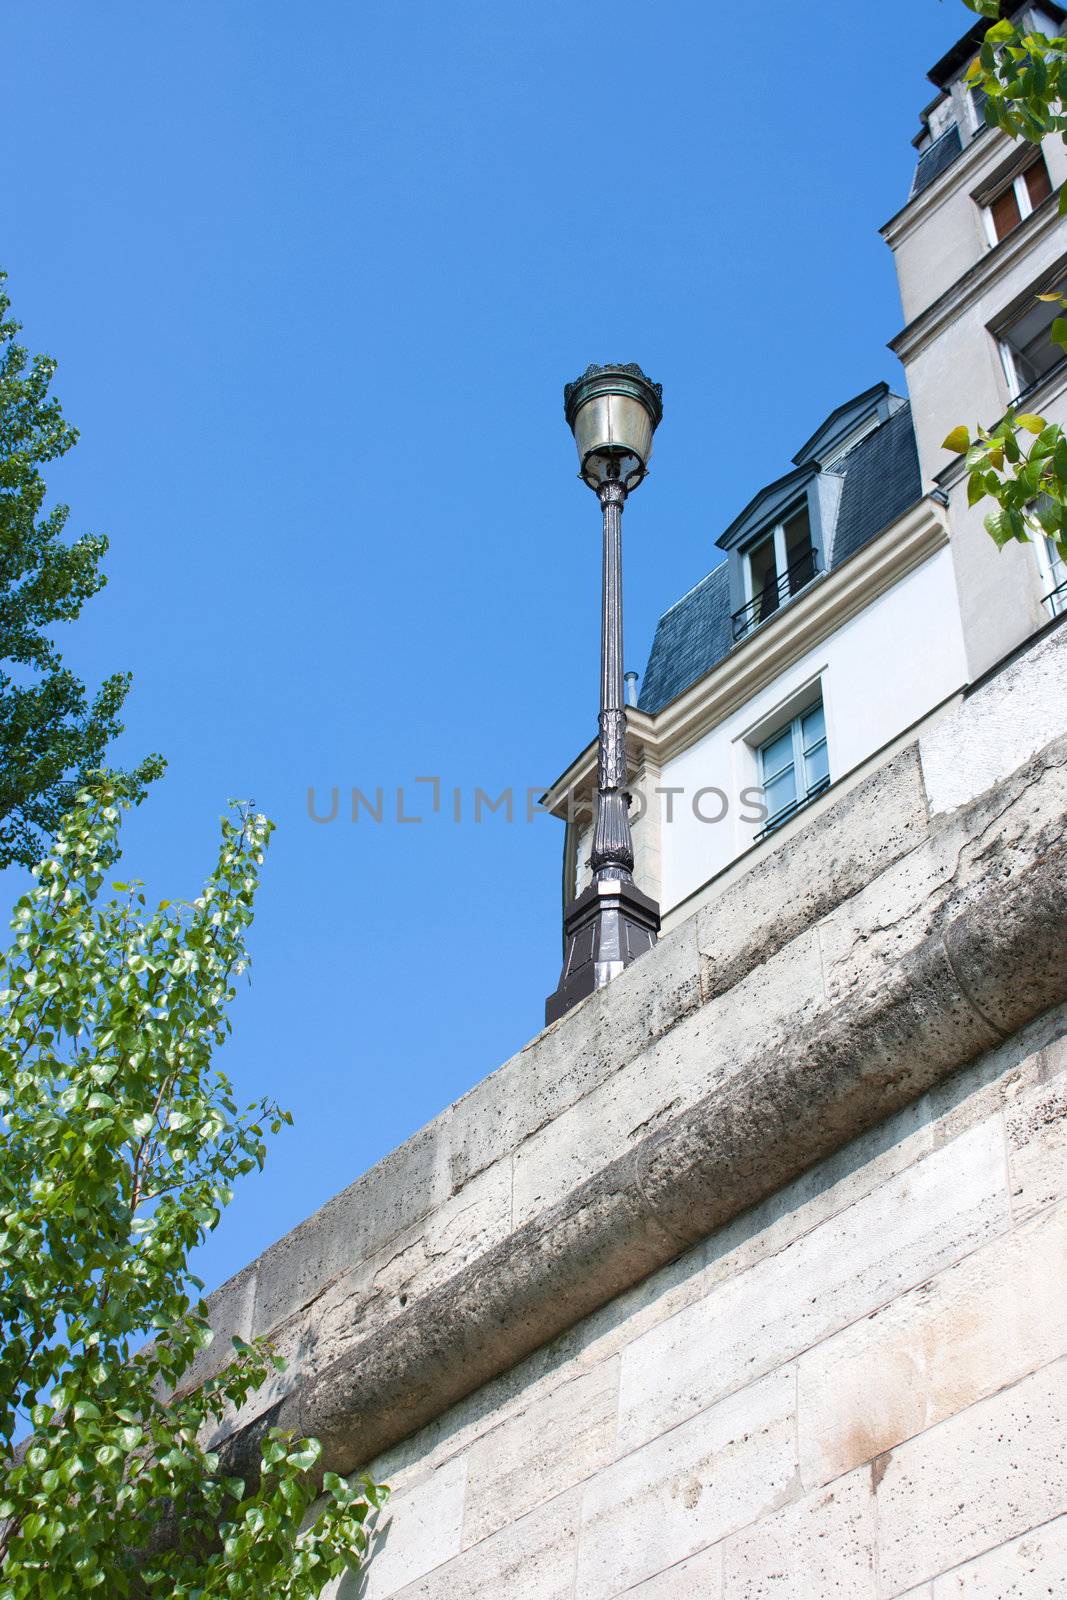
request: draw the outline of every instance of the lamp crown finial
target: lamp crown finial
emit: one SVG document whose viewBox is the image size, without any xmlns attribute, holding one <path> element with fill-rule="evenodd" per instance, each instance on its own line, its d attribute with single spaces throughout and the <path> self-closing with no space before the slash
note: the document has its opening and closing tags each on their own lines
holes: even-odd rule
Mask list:
<svg viewBox="0 0 1067 1600">
<path fill-rule="evenodd" d="M 570 423 L 571 398 L 578 389 L 592 379 L 615 374 L 636 380 L 650 391 L 654 406 L 658 409 L 657 424 L 662 416 L 662 384 L 652 381 L 636 363 L 613 363 L 601 364 L 591 363 L 577 379 L 565 385 L 564 390 L 565 415 Z"/>
</svg>

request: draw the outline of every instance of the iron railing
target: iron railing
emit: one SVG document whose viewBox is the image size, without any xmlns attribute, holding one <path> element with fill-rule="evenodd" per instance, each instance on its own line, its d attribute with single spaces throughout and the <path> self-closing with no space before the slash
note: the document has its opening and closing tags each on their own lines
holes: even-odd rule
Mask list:
<svg viewBox="0 0 1067 1600">
<path fill-rule="evenodd" d="M 733 639 L 738 642 L 771 616 L 786 602 L 817 575 L 819 571 L 818 552 L 813 548 L 806 551 L 791 564 L 774 584 L 766 584 L 755 597 L 732 615 Z"/>
<path fill-rule="evenodd" d="M 1067 364 L 1067 354 L 1061 354 L 1055 360 L 1053 365 L 1019 390 L 1011 399 L 1011 408 L 1014 413 L 1020 405 L 1027 401 L 1050 380 L 1061 373 L 1061 369 Z"/>
<path fill-rule="evenodd" d="M 1047 605 L 1052 615 L 1057 616 L 1067 610 L 1067 578 L 1043 597 L 1043 603 Z"/>
</svg>

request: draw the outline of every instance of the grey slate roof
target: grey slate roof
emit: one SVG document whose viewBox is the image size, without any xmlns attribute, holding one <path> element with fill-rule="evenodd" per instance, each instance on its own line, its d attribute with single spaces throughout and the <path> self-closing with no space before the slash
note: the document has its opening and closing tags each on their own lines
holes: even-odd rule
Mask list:
<svg viewBox="0 0 1067 1600">
<path fill-rule="evenodd" d="M 836 568 L 916 502 L 922 495 L 920 470 L 909 404 L 905 405 L 837 462 L 831 470 L 844 474 L 844 483 L 832 543 L 831 570 Z"/>
<path fill-rule="evenodd" d="M 909 405 L 905 405 L 827 470 L 845 478 L 830 548 L 830 571 L 835 569 L 922 497 L 921 477 Z M 654 715 L 712 669 L 734 648 L 730 607 L 727 561 L 721 563 L 659 619 L 641 688 L 639 708 Z M 774 626 L 774 618 L 764 626 Z"/>
<path fill-rule="evenodd" d="M 958 128 L 954 123 L 936 141 L 920 154 L 911 190 L 911 198 L 915 197 L 933 182 L 961 154 L 962 146 Z"/>
<path fill-rule="evenodd" d="M 640 710 L 656 713 L 701 677 L 729 652 L 733 643 L 729 596 L 727 561 L 723 562 L 659 619 L 638 702 Z"/>
</svg>

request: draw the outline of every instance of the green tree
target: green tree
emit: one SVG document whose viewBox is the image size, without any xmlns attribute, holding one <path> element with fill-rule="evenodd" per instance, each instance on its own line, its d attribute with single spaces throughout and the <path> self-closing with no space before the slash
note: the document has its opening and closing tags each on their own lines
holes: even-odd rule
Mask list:
<svg viewBox="0 0 1067 1600">
<path fill-rule="evenodd" d="M 46 511 L 42 464 L 63 457 L 77 441 L 78 431 L 65 421 L 60 405 L 49 393 L 57 364 L 48 356 L 31 357 L 17 339 L 21 324 L 11 319 L 5 273 L 0 272 L 0 868 L 16 862 L 31 867 L 59 826 L 60 819 L 87 773 L 101 766 L 106 745 L 123 730 L 119 714 L 132 680 L 122 672 L 107 678 L 91 701 L 83 683 L 65 667 L 52 635 L 55 625 L 77 618 L 85 601 L 106 584 L 99 565 L 109 545 L 103 536 L 85 535 L 70 545 L 63 539 L 70 508 L 59 504 Z M 161 767 L 154 757 L 133 775 L 139 787 Z"/>
<path fill-rule="evenodd" d="M 139 884 L 102 885 L 135 784 L 101 777 L 81 793 L 13 916 L 14 943 L 0 959 L 0 1433 L 12 1459 L 0 1488 L 0 1600 L 133 1595 L 170 1600 L 312 1600 L 329 1578 L 357 1565 L 367 1546 L 367 1517 L 385 1493 L 365 1478 L 355 1485 L 316 1470 L 318 1444 L 273 1432 L 262 1447 L 262 1471 L 253 1484 L 225 1476 L 210 1435 L 265 1380 L 273 1362 L 268 1348 L 240 1342 L 222 1373 L 187 1393 L 178 1386 L 209 1335 L 200 1282 L 189 1273 L 188 1254 L 218 1222 L 236 1178 L 263 1164 L 265 1127 L 275 1131 L 290 1118 L 270 1101 L 241 1110 L 212 1056 L 229 1031 L 227 1008 L 248 958 L 245 943 L 271 823 L 245 809 L 224 820 L 217 866 L 196 901 L 147 907 Z M 319 1512 L 301 1527 L 320 1492 Z"/>
<path fill-rule="evenodd" d="M 957 425 L 944 440 L 944 448 L 965 456 L 969 505 L 991 500 L 994 507 L 983 517 L 986 529 L 1000 548 L 1011 542 L 1046 536 L 1054 540 L 1061 556 L 1067 561 L 1067 439 L 1062 426 L 1034 413 L 1009 412 L 992 427 Z M 983 90 L 986 121 L 1014 138 L 1038 144 L 1050 134 L 1067 141 L 1067 38 L 1025 31 L 1009 18 L 1002 18 L 1000 0 L 963 0 L 970 10 L 991 21 L 968 73 L 971 83 Z M 1067 353 L 1067 317 L 1061 315 L 1052 322 L 1051 339 Z M 1067 302 L 1058 293 L 1039 297 L 1067 309 Z M 1067 185 L 1060 192 L 1059 214 L 1067 214 Z"/>
</svg>

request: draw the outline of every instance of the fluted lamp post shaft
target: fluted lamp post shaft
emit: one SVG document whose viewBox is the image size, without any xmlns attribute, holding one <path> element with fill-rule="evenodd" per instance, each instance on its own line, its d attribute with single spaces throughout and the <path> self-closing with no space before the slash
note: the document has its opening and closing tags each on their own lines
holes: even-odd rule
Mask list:
<svg viewBox="0 0 1067 1600">
<path fill-rule="evenodd" d="M 546 1000 L 546 1022 L 551 1023 L 584 997 L 603 986 L 655 943 L 659 927 L 658 906 L 636 888 L 633 879 L 634 857 L 628 810 L 621 570 L 621 522 L 626 497 L 645 477 L 654 431 L 662 415 L 661 386 L 648 380 L 637 366 L 590 366 L 580 379 L 565 388 L 565 413 L 578 447 L 582 479 L 597 492 L 603 515 L 602 626 L 596 810 L 590 863 L 593 881 L 564 911 L 564 966 L 557 990 Z"/>
<path fill-rule="evenodd" d="M 603 541 L 601 683 L 598 748 L 598 799 L 591 858 L 594 879 L 632 877 L 634 861 L 629 819 L 625 746 L 626 718 L 624 699 L 622 602 L 621 583 L 621 521 L 627 491 L 619 481 L 607 481 L 597 491 L 603 511 Z"/>
</svg>

